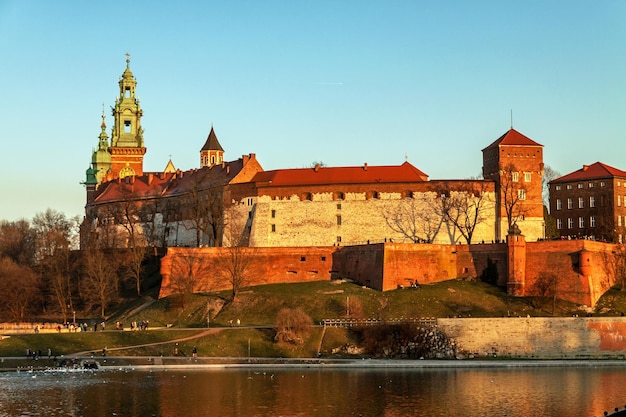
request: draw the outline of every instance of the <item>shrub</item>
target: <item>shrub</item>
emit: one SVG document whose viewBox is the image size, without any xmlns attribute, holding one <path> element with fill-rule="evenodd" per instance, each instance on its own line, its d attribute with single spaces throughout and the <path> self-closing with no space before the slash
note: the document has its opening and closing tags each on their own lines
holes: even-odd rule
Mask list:
<svg viewBox="0 0 626 417">
<path fill-rule="evenodd" d="M 275 341 L 280 342 L 294 344 L 298 345 L 303 343 L 305 338 L 308 334 L 312 324 L 313 324 L 312 319 L 302 310 L 298 308 L 294 309 L 284 308 L 278 312 L 276 319 L 276 332 Z"/>
</svg>

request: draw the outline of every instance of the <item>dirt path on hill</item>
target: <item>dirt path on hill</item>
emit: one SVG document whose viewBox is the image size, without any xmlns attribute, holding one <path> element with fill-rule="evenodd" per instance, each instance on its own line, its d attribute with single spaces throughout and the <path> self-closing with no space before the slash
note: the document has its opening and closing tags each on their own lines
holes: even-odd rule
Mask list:
<svg viewBox="0 0 626 417">
<path fill-rule="evenodd" d="M 137 345 L 110 348 L 106 348 L 106 352 L 116 351 L 121 350 L 138 348 L 152 346 L 162 345 L 182 342 L 199 338 L 209 335 L 219 333 L 224 329 L 212 328 L 214 329 L 208 329 L 200 333 L 190 336 L 182 338 L 169 340 L 167 341 L 149 343 Z M 81 356 L 90 355 L 98 351 L 94 350 L 78 352 L 66 356 Z"/>
</svg>

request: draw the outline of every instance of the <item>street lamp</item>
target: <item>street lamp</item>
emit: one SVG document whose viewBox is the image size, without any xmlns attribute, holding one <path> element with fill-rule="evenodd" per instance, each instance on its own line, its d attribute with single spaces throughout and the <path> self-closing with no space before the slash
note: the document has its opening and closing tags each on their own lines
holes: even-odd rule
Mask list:
<svg viewBox="0 0 626 417">
<path fill-rule="evenodd" d="M 77 312 L 73 311 L 73 323 L 75 327 L 76 324 L 76 313 Z"/>
</svg>

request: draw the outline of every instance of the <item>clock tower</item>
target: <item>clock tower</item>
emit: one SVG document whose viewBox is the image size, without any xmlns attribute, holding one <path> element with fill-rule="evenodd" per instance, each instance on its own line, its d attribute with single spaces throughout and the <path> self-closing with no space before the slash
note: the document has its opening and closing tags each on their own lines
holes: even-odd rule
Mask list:
<svg viewBox="0 0 626 417">
<path fill-rule="evenodd" d="M 111 138 L 111 145 L 108 150 L 111 155 L 111 173 L 113 178 L 130 176 L 143 174 L 143 159 L 146 149 L 144 145 L 143 132 L 141 125 L 142 110 L 140 106 L 139 100 L 136 96 L 136 80 L 129 67 L 130 59 L 130 54 L 126 53 L 126 68 L 119 81 L 120 92 L 119 96 L 115 101 L 115 107 L 111 109 L 114 120 Z"/>
</svg>

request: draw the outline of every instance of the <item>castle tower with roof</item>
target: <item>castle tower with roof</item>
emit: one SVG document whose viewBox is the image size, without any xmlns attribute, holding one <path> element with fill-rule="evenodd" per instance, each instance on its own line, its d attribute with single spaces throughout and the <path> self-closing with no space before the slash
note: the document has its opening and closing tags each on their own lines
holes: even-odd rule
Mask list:
<svg viewBox="0 0 626 417">
<path fill-rule="evenodd" d="M 543 146 L 512 128 L 483 150 L 483 177 L 488 180 L 493 180 L 496 185 L 496 203 L 495 236 L 497 240 L 503 239 L 509 234 L 509 230 L 516 225 L 527 238 L 533 240 L 545 237 L 544 210 L 542 197 L 544 164 L 543 159 Z"/>
</svg>

